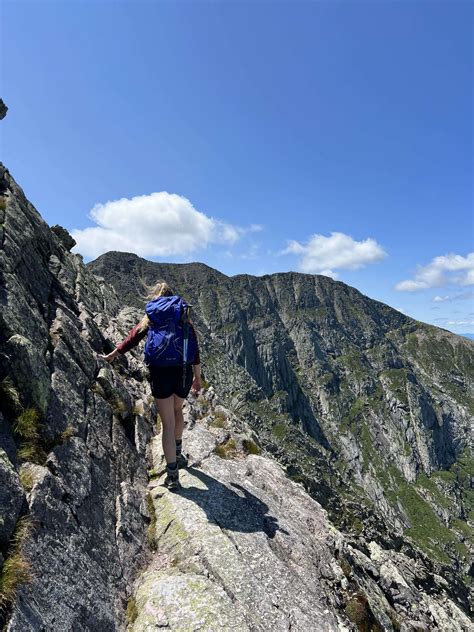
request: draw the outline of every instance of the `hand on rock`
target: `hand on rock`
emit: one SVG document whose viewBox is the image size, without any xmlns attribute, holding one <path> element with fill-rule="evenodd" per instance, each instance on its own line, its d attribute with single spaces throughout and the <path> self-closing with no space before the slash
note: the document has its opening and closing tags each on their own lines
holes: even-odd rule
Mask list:
<svg viewBox="0 0 474 632">
<path fill-rule="evenodd" d="M 104 359 L 105 360 L 110 363 L 113 361 L 118 354 L 120 352 L 116 349 L 110 353 L 106 355 L 100 354 L 98 354 L 100 358 Z"/>
</svg>

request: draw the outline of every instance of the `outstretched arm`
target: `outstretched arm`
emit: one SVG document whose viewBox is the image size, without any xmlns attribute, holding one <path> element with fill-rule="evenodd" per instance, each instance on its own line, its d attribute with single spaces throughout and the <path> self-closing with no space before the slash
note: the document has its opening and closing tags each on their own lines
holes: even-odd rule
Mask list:
<svg viewBox="0 0 474 632">
<path fill-rule="evenodd" d="M 99 353 L 99 357 L 105 360 L 110 363 L 116 358 L 119 353 L 118 349 L 116 347 L 112 352 L 106 355 L 100 354 Z"/>
<path fill-rule="evenodd" d="M 102 355 L 98 356 L 111 363 L 119 354 L 124 354 L 128 351 L 137 346 L 140 341 L 146 336 L 148 330 L 146 327 L 140 330 L 140 322 L 134 327 L 132 328 L 125 339 L 110 353 L 106 355 Z"/>
</svg>

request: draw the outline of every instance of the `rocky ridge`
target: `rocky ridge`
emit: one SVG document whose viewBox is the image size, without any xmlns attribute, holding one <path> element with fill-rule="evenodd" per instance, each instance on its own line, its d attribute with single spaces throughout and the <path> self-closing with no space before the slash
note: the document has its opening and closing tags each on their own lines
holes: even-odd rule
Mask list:
<svg viewBox="0 0 474 632">
<path fill-rule="evenodd" d="M 124 630 L 127 625 L 136 631 L 163 627 L 174 630 L 216 629 L 257 630 L 272 624 L 275 629 L 380 630 L 469 630 L 464 593 L 456 594 L 456 576 L 443 578 L 427 556 L 378 526 L 369 507 L 362 530 L 349 521 L 351 504 L 337 489 L 344 481 L 323 417 L 315 415 L 311 394 L 289 384 L 287 403 L 271 389 L 278 376 L 273 367 L 289 370 L 295 346 L 261 361 L 276 342 L 287 344 L 274 328 L 268 308 L 268 333 L 260 326 L 261 311 L 239 303 L 239 317 L 250 315 L 240 335 L 236 332 L 235 305 L 229 304 L 225 276 L 204 266 L 167 268 L 171 283 L 184 271 L 189 294 L 197 288 L 204 296 L 195 305 L 208 382 L 212 384 L 188 409 L 185 441 L 194 466 L 182 475 L 184 491 L 171 495 L 161 485 L 162 462 L 152 403 L 139 348 L 110 366 L 96 356 L 113 348 L 141 315 L 142 306 L 124 300 L 123 291 L 92 274 L 93 267 L 84 265 L 65 229 L 47 226 L 3 165 L 0 169 L 0 621 L 7 631 Z M 464 489 L 448 479 L 462 506 Z M 204 271 L 207 287 L 199 289 L 195 275 Z M 451 424 L 464 423 L 458 403 Z M 246 278 L 237 280 L 246 287 L 254 282 Z M 456 404 L 457 390 L 446 406 Z M 134 277 L 122 274 L 124 284 Z M 288 401 L 296 405 L 290 415 Z"/>
<path fill-rule="evenodd" d="M 157 520 L 149 529 L 156 550 L 149 566 L 135 582 L 136 592 L 129 605 L 129 632 L 144 632 L 151 629 L 264 631 L 268 630 L 317 630 L 321 632 L 360 630 L 413 632 L 423 630 L 470 631 L 470 620 L 448 595 L 444 578 L 435 576 L 429 591 L 422 585 L 429 579 L 424 565 L 401 553 L 344 534 L 331 524 L 326 511 L 307 494 L 303 486 L 290 480 L 277 462 L 263 455 L 256 436 L 242 419 L 220 405 L 214 389 L 210 387 L 186 405 L 184 445 L 190 454 L 191 466 L 181 473 L 182 488 L 176 494 L 163 487 L 164 462 L 159 435 L 152 440 L 154 468 L 149 486 Z"/>
<path fill-rule="evenodd" d="M 128 253 L 106 253 L 87 266 L 114 286 L 122 302 L 142 309 L 144 287 L 163 277 L 192 304 L 203 350 L 205 373 L 226 406 L 241 416 L 257 434 L 264 449 L 275 456 L 294 480 L 302 482 L 310 494 L 326 508 L 334 524 L 343 530 L 423 560 L 429 573 L 445 576 L 453 596 L 464 610 L 469 608 L 472 573 L 474 502 L 472 487 L 474 464 L 472 453 L 474 406 L 474 343 L 444 330 L 421 323 L 365 296 L 353 288 L 324 276 L 289 273 L 257 277 L 246 275 L 228 277 L 202 264 L 165 264 L 150 262 Z"/>
</svg>

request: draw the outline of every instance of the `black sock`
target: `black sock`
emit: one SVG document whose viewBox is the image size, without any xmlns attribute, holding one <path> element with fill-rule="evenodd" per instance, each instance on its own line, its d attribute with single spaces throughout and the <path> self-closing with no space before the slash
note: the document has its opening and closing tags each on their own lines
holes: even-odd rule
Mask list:
<svg viewBox="0 0 474 632">
<path fill-rule="evenodd" d="M 176 455 L 179 456 L 182 452 L 182 439 L 178 439 L 180 440 L 176 440 Z"/>
<path fill-rule="evenodd" d="M 167 463 L 167 469 L 172 470 L 177 469 L 177 462 L 175 461 L 173 462 Z"/>
</svg>

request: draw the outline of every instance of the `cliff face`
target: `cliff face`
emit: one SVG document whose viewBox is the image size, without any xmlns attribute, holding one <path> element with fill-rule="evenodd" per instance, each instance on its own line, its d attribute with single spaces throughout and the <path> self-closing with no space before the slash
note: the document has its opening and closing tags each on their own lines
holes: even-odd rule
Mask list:
<svg viewBox="0 0 474 632">
<path fill-rule="evenodd" d="M 62 227 L 49 228 L 2 165 L 0 179 L 0 625 L 13 632 L 126 630 L 141 631 L 163 627 L 173 630 L 307 630 L 469 630 L 466 574 L 468 554 L 469 461 L 465 453 L 467 424 L 471 414 L 472 344 L 440 330 L 422 325 L 328 278 L 294 274 L 229 278 L 201 264 L 179 266 L 152 264 L 132 255 L 110 253 L 86 267 L 70 250 L 74 243 Z M 205 391 L 187 405 L 185 443 L 192 465 L 182 476 L 183 491 L 171 494 L 161 485 L 163 464 L 156 418 L 139 348 L 110 366 L 96 356 L 111 349 L 142 316 L 141 281 L 151 282 L 162 276 L 193 302 L 207 382 Z"/>
<path fill-rule="evenodd" d="M 94 355 L 106 349 L 103 335 L 106 325 L 112 329 L 119 305 L 113 289 L 102 284 L 86 269 L 79 256 L 70 254 L 59 236 L 49 229 L 3 166 L 0 171 L 1 194 L 0 257 L 0 565 L 1 619 L 8 622 L 7 630 L 115 630 L 122 624 L 132 576 L 146 557 L 146 528 L 150 518 L 143 498 L 147 480 L 145 452 L 152 430 L 147 391 L 138 368 L 123 368 L 122 377 Z"/>
</svg>

